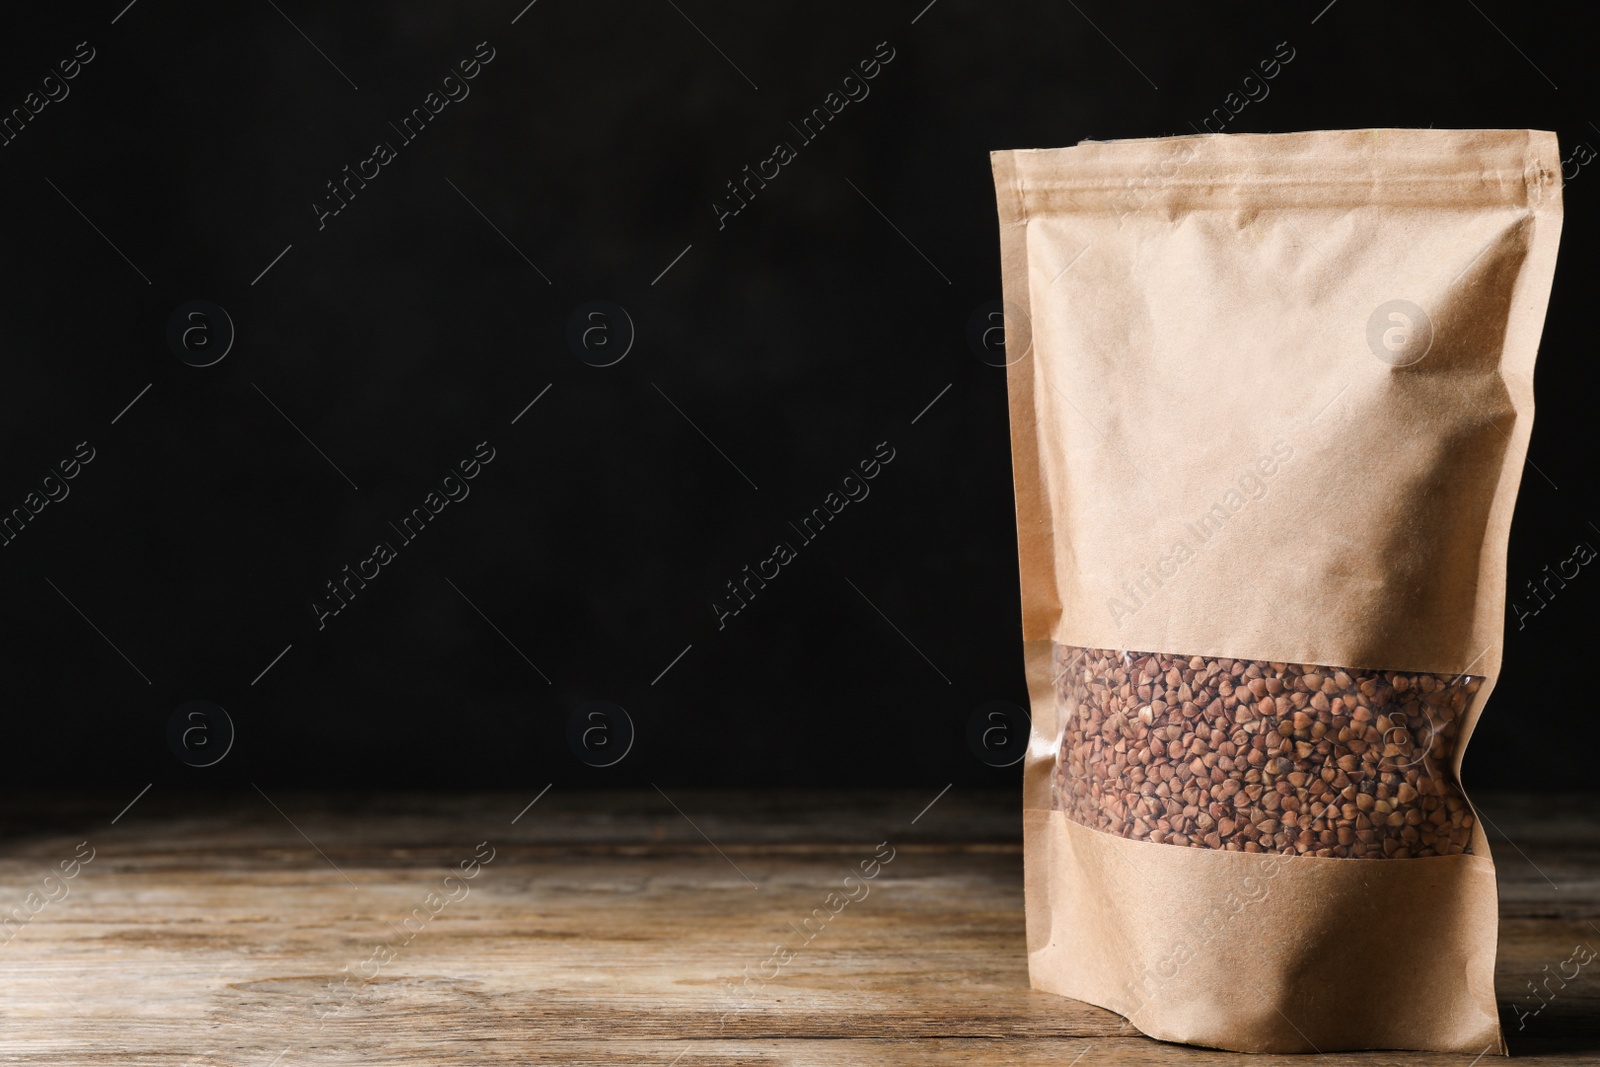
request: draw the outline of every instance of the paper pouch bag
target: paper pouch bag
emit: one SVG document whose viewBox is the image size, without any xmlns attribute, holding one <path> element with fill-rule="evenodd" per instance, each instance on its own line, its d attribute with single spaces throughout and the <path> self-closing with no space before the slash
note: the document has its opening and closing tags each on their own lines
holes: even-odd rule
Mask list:
<svg viewBox="0 0 1600 1067">
<path fill-rule="evenodd" d="M 1027 933 L 1033 986 L 1112 1009 L 1151 1037 L 1242 1051 L 1303 1052 L 1372 1048 L 1504 1052 L 1493 987 L 1498 901 L 1488 842 L 1458 781 L 1463 750 L 1501 667 L 1508 531 L 1531 428 L 1533 366 L 1553 273 L 1562 212 L 1557 137 L 1544 131 L 1375 130 L 1120 141 L 992 154 L 998 205 L 1026 663 L 1033 719 L 1024 777 Z"/>
</svg>

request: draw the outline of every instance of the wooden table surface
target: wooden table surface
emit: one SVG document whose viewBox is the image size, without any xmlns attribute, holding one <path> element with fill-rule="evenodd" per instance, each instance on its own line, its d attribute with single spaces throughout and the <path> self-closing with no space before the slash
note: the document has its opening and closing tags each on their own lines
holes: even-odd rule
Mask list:
<svg viewBox="0 0 1600 1067">
<path fill-rule="evenodd" d="M 129 797 L 11 799 L 0 804 L 0 913 L 15 916 L 0 934 L 0 1063 L 273 1065 L 324 1064 L 882 1064 L 1306 1064 L 1307 1057 L 1249 1056 L 1167 1045 L 1141 1037 L 1110 1012 L 1028 989 L 1022 912 L 1019 801 L 1013 793 L 937 792 L 602 793 L 550 790 L 528 808 L 535 795 L 187 795 L 155 788 L 112 823 Z M 1526 984 L 1555 971 L 1580 943 L 1600 950 L 1600 795 L 1585 797 L 1482 796 L 1502 874 L 1498 989 L 1513 1054 L 1531 1063 L 1600 1063 L 1600 959 L 1589 965 L 1537 1013 Z M 832 913 L 824 900 L 861 861 L 893 853 L 862 896 Z M 1382 1052 L 1311 1057 L 1321 1064 L 1470 1064 L 1471 1057 Z"/>
</svg>

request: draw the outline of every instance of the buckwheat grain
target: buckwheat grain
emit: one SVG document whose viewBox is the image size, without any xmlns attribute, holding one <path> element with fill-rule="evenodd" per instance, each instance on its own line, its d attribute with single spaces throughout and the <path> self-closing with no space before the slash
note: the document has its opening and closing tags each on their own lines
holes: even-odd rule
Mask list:
<svg viewBox="0 0 1600 1067">
<path fill-rule="evenodd" d="M 1470 853 L 1473 816 L 1450 770 L 1462 713 L 1483 682 L 1477 677 L 1076 648 L 1055 647 L 1055 678 L 1064 726 L 1054 775 L 1054 806 L 1076 822 L 1124 837 L 1190 847 L 1350 858 L 1401 858 Z"/>
</svg>

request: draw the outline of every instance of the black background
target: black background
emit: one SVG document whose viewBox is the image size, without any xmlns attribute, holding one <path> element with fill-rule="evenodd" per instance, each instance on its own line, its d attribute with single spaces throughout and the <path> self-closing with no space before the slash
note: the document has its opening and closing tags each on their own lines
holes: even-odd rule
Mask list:
<svg viewBox="0 0 1600 1067">
<path fill-rule="evenodd" d="M 1004 374 L 968 348 L 969 318 L 1000 292 L 990 150 L 1189 132 L 1285 41 L 1295 57 L 1229 132 L 1380 126 L 1555 128 L 1565 156 L 1600 143 L 1589 41 L 1530 4 L 1024 4 L 957 0 L 759 5 L 687 0 L 339 4 L 114 0 L 9 14 L 0 54 L 0 109 L 9 112 L 85 39 L 96 57 L 0 154 L 0 510 L 11 510 L 82 440 L 96 458 L 0 555 L 5 786 L 136 790 L 152 780 L 172 785 L 501 786 L 664 784 L 1004 785 L 1019 769 L 986 767 L 967 745 L 968 719 L 985 700 L 1024 702 Z M 1511 593 L 1600 534 L 1590 436 L 1592 164 L 1569 163 L 1565 234 L 1537 380 L 1540 406 L 1511 545 Z M 1466 760 L 1468 786 L 1587 786 L 1600 727 L 1586 684 L 1600 579 L 1584 571 L 1522 629 L 1509 618 L 1505 673 Z M 497 457 L 398 559 L 320 630 L 309 602 L 485 439 Z M 896 459 L 748 608 L 719 628 L 711 602 L 882 441 Z M 311 205 L 483 40 L 496 58 L 321 231 Z M 884 41 L 895 58 L 748 206 L 719 229 L 713 202 Z M 225 706 L 239 732 L 228 758 L 204 770 L 182 765 L 165 742 L 172 709 L 196 697 Z M 172 310 L 197 297 L 225 306 L 238 331 L 228 357 L 204 370 L 178 361 L 164 340 Z M 587 699 L 621 704 L 638 729 L 628 758 L 603 770 L 581 764 L 566 741 L 568 718 Z M 638 333 L 625 360 L 605 368 L 581 362 L 565 340 L 573 309 L 598 298 L 624 306 Z"/>
</svg>

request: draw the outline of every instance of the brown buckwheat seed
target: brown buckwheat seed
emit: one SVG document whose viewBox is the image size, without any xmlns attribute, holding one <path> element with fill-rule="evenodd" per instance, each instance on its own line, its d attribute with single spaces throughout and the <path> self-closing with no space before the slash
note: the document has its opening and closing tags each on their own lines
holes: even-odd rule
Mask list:
<svg viewBox="0 0 1600 1067">
<path fill-rule="evenodd" d="M 1350 858 L 1402 858 L 1469 853 L 1473 816 L 1449 769 L 1462 714 L 1483 678 L 1055 646 L 1055 678 L 1064 724 L 1054 777 L 1054 806 L 1082 825 L 1130 838 L 1190 847 Z"/>
</svg>

